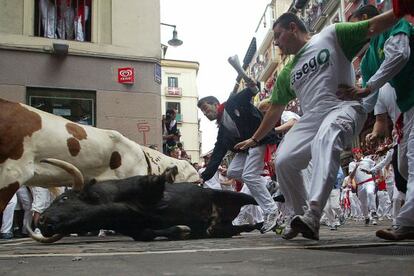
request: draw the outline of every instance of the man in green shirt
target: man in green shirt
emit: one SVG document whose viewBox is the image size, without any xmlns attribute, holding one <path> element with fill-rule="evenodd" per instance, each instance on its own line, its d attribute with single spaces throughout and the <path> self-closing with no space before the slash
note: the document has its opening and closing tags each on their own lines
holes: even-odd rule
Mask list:
<svg viewBox="0 0 414 276">
<path fill-rule="evenodd" d="M 396 224 L 394 227 L 377 231 L 376 235 L 381 238 L 389 240 L 400 240 L 414 238 L 414 128 L 412 128 L 414 121 L 414 53 L 414 28 L 406 19 L 400 19 L 394 26 L 381 34 L 371 38 L 369 47 L 365 54 L 361 63 L 361 71 L 365 88 L 359 89 L 353 89 L 358 93 L 364 93 L 378 90 L 388 82 L 395 90 L 397 97 L 396 102 L 402 113 L 403 128 L 402 131 L 403 135 L 398 146 L 398 169 L 401 174 L 407 181 L 406 201 L 404 205 L 401 209 L 396 219 Z M 362 7 L 354 12 L 351 16 L 350 20 L 355 22 L 372 17 L 377 9 L 371 5 L 367 5 Z"/>
<path fill-rule="evenodd" d="M 283 54 L 295 56 L 280 73 L 271 96 L 271 106 L 258 129 L 251 138 L 236 145 L 237 149 L 244 149 L 255 145 L 255 141 L 260 141 L 273 127 L 279 119 L 287 102 L 298 96 L 304 114 L 286 135 L 278 150 L 275 162 L 276 172 L 282 192 L 288 204 L 292 206 L 296 215 L 282 237 L 292 239 L 300 233 L 306 238 L 319 240 L 319 223 L 322 212 L 330 193 L 340 165 L 340 153 L 346 148 L 351 146 L 352 138 L 359 133 L 367 116 L 358 99 L 365 95 L 354 95 L 356 101 L 341 101 L 336 94 L 338 87 L 343 84 L 350 86 L 356 83 L 351 61 L 370 37 L 377 35 L 393 25 L 398 20 L 391 11 L 383 15 L 358 23 L 340 23 L 329 26 L 310 39 L 304 23 L 293 13 L 285 13 L 277 19 L 273 26 L 275 44 L 280 48 Z M 303 182 L 301 171 L 308 166 L 311 159 L 313 166 L 311 184 L 308 198 Z"/>
</svg>

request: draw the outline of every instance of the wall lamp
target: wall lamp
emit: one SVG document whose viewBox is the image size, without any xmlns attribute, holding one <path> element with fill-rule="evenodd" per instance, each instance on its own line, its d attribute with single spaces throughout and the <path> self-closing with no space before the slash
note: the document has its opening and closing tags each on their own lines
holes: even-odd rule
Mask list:
<svg viewBox="0 0 414 276">
<path fill-rule="evenodd" d="M 57 43 L 53 43 L 53 49 L 52 53 L 56 55 L 62 56 L 66 56 L 68 53 L 69 45 L 67 44 Z"/>
<path fill-rule="evenodd" d="M 183 41 L 177 38 L 177 36 L 176 25 L 173 25 L 164 23 L 160 23 L 160 25 L 168 26 L 174 28 L 173 31 L 173 37 L 170 41 L 169 39 L 168 43 L 171 47 L 172 46 L 176 47 L 182 45 L 183 43 Z"/>
</svg>

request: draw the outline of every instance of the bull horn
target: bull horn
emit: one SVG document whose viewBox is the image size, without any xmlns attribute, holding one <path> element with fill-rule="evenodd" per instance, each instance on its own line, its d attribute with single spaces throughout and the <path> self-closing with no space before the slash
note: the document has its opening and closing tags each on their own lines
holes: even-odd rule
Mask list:
<svg viewBox="0 0 414 276">
<path fill-rule="evenodd" d="M 84 184 L 84 179 L 82 174 L 78 168 L 77 168 L 73 165 L 72 164 L 65 161 L 52 158 L 46 158 L 48 159 L 43 159 L 39 162 L 43 163 L 47 163 L 61 168 L 73 176 L 74 182 L 72 187 L 74 191 L 79 191 L 83 188 Z"/>
<path fill-rule="evenodd" d="M 56 234 L 51 237 L 45 237 L 40 233 L 38 234 L 33 232 L 32 228 L 31 230 L 30 222 L 28 222 L 25 224 L 25 228 L 26 228 L 28 232 L 30 237 L 34 240 L 41 243 L 53 243 L 63 238 L 65 236 L 61 234 Z"/>
</svg>

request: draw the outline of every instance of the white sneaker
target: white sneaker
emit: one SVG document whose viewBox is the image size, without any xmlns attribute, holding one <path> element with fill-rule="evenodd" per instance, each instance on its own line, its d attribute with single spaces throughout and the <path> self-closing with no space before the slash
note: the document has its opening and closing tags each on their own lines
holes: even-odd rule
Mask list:
<svg viewBox="0 0 414 276">
<path fill-rule="evenodd" d="M 299 232 L 303 234 L 301 235 L 306 238 L 315 240 L 319 240 L 319 239 L 320 217 L 312 210 L 311 209 L 307 209 L 304 214 L 305 215 L 298 215 L 293 218 L 291 225 L 291 227 L 295 229 Z"/>
<path fill-rule="evenodd" d="M 278 215 L 276 210 L 274 213 L 271 213 L 265 214 L 262 228 L 261 227 L 260 231 L 262 234 L 268 232 L 272 230 L 277 226 L 278 222 Z"/>
</svg>

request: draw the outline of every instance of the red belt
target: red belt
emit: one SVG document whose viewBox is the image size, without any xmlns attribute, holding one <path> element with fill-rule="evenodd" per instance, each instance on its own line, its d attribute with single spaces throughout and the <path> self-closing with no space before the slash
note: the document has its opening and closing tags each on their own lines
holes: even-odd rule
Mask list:
<svg viewBox="0 0 414 276">
<path fill-rule="evenodd" d="M 366 179 L 366 180 L 361 182 L 357 184 L 357 186 L 362 185 L 368 182 L 373 181 L 376 179 L 374 178 L 368 178 L 370 179 Z"/>
</svg>

